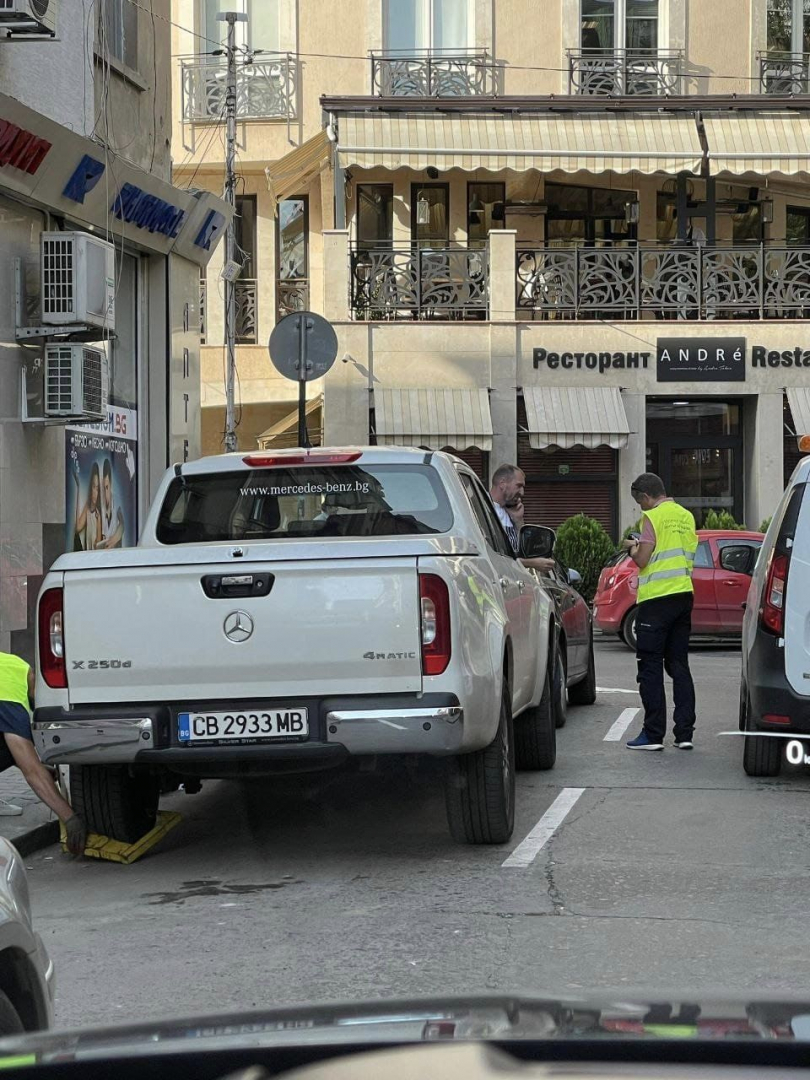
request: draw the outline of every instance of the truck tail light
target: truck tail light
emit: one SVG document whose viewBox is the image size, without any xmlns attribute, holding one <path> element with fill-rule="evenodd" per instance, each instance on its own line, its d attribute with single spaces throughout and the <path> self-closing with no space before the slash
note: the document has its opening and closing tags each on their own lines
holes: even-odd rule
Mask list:
<svg viewBox="0 0 810 1080">
<path fill-rule="evenodd" d="M 424 675 L 439 675 L 445 671 L 450 661 L 451 651 L 450 605 L 447 585 L 440 577 L 430 574 L 423 574 L 419 576 L 420 590 L 422 658 L 422 669 Z"/>
<path fill-rule="evenodd" d="M 781 635 L 784 629 L 784 607 L 786 583 L 788 575 L 790 558 L 789 554 L 774 552 L 767 573 L 760 612 L 761 623 L 764 629 L 774 634 Z"/>
<path fill-rule="evenodd" d="M 40 670 L 47 685 L 54 689 L 67 689 L 67 683 L 64 641 L 63 612 L 63 589 L 53 588 L 46 591 L 40 599 L 38 625 Z"/>
<path fill-rule="evenodd" d="M 243 457 L 243 463 L 253 468 L 291 467 L 295 466 L 352 464 L 362 456 L 362 452 L 323 452 L 315 450 L 296 453 L 287 453 L 265 454 L 255 453 Z"/>
</svg>

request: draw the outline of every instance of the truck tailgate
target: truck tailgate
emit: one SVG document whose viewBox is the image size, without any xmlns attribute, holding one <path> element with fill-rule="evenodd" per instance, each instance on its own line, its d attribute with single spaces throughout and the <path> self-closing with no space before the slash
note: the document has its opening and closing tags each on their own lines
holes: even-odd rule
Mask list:
<svg viewBox="0 0 810 1080">
<path fill-rule="evenodd" d="M 397 558 L 254 562 L 237 568 L 232 564 L 108 567 L 103 572 L 67 570 L 64 575 L 65 649 L 70 705 L 112 702 L 234 700 L 364 693 L 420 692 L 422 686 L 419 600 L 416 558 Z M 209 596 L 212 580 L 237 574 L 271 576 L 265 595 Z"/>
</svg>

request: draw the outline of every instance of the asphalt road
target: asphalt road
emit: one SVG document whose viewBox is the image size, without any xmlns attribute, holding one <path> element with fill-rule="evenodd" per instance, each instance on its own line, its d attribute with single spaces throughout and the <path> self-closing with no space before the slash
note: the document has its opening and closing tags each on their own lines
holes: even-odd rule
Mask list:
<svg viewBox="0 0 810 1080">
<path fill-rule="evenodd" d="M 810 830 L 810 777 L 805 769 L 787 767 L 778 780 L 750 780 L 741 772 L 741 739 L 716 735 L 737 725 L 739 653 L 725 647 L 699 647 L 692 656 L 698 690 L 699 724 L 694 752 L 633 753 L 605 737 L 624 710 L 637 708 L 633 655 L 613 638 L 597 644 L 598 684 L 603 688 L 594 707 L 572 709 L 559 738 L 557 767 L 550 773 L 519 774 L 516 830 L 510 846 L 490 848 L 457 847 L 448 837 L 438 769 L 316 776 L 281 782 L 207 783 L 199 796 L 172 796 L 165 805 L 181 810 L 185 820 L 150 856 L 130 867 L 71 860 L 51 849 L 28 858 L 35 921 L 57 966 L 59 1025 L 95 1024 L 312 1001 L 376 999 L 410 994 L 478 991 L 581 992 L 625 987 L 658 991 L 806 992 L 810 972 L 806 915 Z M 542 850 L 524 867 L 502 866 L 562 794 L 571 808 Z"/>
</svg>

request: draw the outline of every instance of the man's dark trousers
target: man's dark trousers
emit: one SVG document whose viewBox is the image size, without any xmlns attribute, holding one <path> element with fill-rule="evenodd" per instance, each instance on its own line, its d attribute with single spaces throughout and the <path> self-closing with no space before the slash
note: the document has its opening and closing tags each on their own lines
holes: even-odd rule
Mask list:
<svg viewBox="0 0 810 1080">
<path fill-rule="evenodd" d="M 643 728 L 648 737 L 655 742 L 663 742 L 667 726 L 667 714 L 664 684 L 664 669 L 673 681 L 674 711 L 674 735 L 677 740 L 692 740 L 695 721 L 695 690 L 689 666 L 688 652 L 694 596 L 691 591 L 643 601 L 639 606 L 636 621 L 638 676 L 640 694 L 645 711 Z"/>
</svg>

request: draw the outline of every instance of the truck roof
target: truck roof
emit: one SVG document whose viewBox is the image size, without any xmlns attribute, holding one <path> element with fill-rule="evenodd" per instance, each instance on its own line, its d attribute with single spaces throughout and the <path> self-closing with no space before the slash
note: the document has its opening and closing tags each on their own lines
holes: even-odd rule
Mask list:
<svg viewBox="0 0 810 1080">
<path fill-rule="evenodd" d="M 244 470 L 265 467 L 262 463 L 283 465 L 288 461 L 290 466 L 322 465 L 339 465 L 343 463 L 338 459 L 346 457 L 346 464 L 415 464 L 424 462 L 427 457 L 437 455 L 448 460 L 450 455 L 412 447 L 364 446 L 347 446 L 343 447 L 319 447 L 306 450 L 300 448 L 279 450 L 245 450 L 201 458 L 194 461 L 175 465 L 175 471 L 179 471 L 185 476 Z"/>
</svg>

